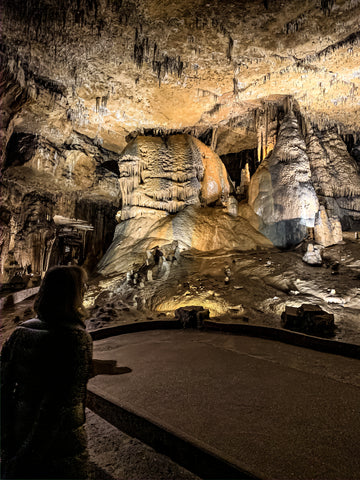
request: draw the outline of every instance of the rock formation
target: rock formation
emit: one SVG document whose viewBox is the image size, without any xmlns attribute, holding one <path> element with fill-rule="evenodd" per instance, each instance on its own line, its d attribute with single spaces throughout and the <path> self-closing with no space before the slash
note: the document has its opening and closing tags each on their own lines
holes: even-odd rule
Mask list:
<svg viewBox="0 0 360 480">
<path fill-rule="evenodd" d="M 176 241 L 182 250 L 191 248 L 203 251 L 237 248 L 241 250 L 254 248 L 258 245 L 267 246 L 272 245 L 262 235 L 258 233 L 243 219 L 237 217 L 236 207 L 237 203 L 233 196 L 229 198 L 230 188 L 225 167 L 218 156 L 200 141 L 188 135 L 175 135 L 164 138 L 158 137 L 138 137 L 130 143 L 119 158 L 120 184 L 123 202 L 122 209 L 117 216 L 120 222 L 116 229 L 113 244 L 101 261 L 99 267 L 101 273 L 125 272 L 132 264 L 145 261 L 145 251 L 157 244 L 166 244 Z M 125 249 L 131 252 L 124 258 Z"/>
<path fill-rule="evenodd" d="M 317 212 L 315 219 L 314 236 L 316 242 L 326 247 L 327 246 L 336 244 L 342 241 L 343 239 L 341 224 L 339 218 L 335 216 L 329 218 L 326 211 L 324 206 L 321 206 L 319 212 Z"/>
<path fill-rule="evenodd" d="M 322 264 L 322 259 L 321 252 L 319 248 L 320 247 L 315 246 L 311 243 L 310 242 L 307 246 L 307 250 L 302 258 L 302 260 L 306 263 L 310 265 L 321 266 Z"/>
<path fill-rule="evenodd" d="M 105 251 L 111 239 L 115 225 L 115 215 L 119 202 L 120 191 L 116 175 L 103 167 L 100 160 L 83 146 L 78 138 L 68 139 L 67 143 L 59 145 L 47 142 L 41 137 L 30 134 L 18 134 L 14 132 L 10 139 L 1 182 L 2 195 L 0 244 L 1 250 L 1 272 L 3 282 L 9 281 L 14 274 L 31 273 L 41 275 L 50 265 L 75 260 L 87 264 L 91 270 Z M 55 216 L 67 217 L 70 221 L 60 224 L 56 223 Z M 81 219 L 82 223 L 72 221 L 70 219 Z"/>
<path fill-rule="evenodd" d="M 360 176 L 359 167 L 354 158 L 350 155 L 344 142 L 339 135 L 334 129 L 329 129 L 321 131 L 315 128 L 310 128 L 307 137 L 307 148 L 310 160 L 313 184 L 321 203 L 325 206 L 330 216 L 339 218 L 342 224 L 345 229 L 357 225 L 360 220 Z"/>
<path fill-rule="evenodd" d="M 230 188 L 226 170 L 219 157 L 200 141 L 187 135 L 175 135 L 164 137 L 138 137 L 127 146 L 119 158 L 120 186 L 123 204 L 121 215 L 121 220 L 148 213 L 148 209 L 162 212 L 175 213 L 180 211 L 186 206 L 196 204 L 208 205 L 219 200 L 225 203 L 229 195 Z"/>
<path fill-rule="evenodd" d="M 319 208 L 319 204 L 311 180 L 310 162 L 306 152 L 305 142 L 301 135 L 295 115 L 291 112 L 284 118 L 279 131 L 277 142 L 273 151 L 261 164 L 251 180 L 249 188 L 249 203 L 260 218 L 262 223 L 260 229 L 276 246 L 285 247 L 298 243 L 306 236 L 308 227 L 314 227 L 315 215 Z"/>
<path fill-rule="evenodd" d="M 110 273 L 126 260 L 115 258 L 115 251 L 141 253 L 156 243 L 178 241 L 185 247 L 203 251 L 224 248 L 253 248 L 273 244 L 283 247 L 294 245 L 305 237 L 308 227 L 327 225 L 324 215 L 332 222 L 332 239 L 316 234 L 319 243 L 338 242 L 341 236 L 336 216 L 344 229 L 358 229 L 360 184 L 358 171 L 360 59 L 359 1 L 349 0 L 334 2 L 270 1 L 210 2 L 182 0 L 175 2 L 128 0 L 3 0 L 1 5 L 2 33 L 0 54 L 1 68 L 1 180 L 2 200 L 0 211 L 1 280 L 6 283 L 14 273 L 28 271 L 41 275 L 50 264 L 75 260 L 93 269 L 110 245 L 115 230 L 114 242 L 98 268 Z M 57 224 L 54 217 L 68 219 Z"/>
</svg>

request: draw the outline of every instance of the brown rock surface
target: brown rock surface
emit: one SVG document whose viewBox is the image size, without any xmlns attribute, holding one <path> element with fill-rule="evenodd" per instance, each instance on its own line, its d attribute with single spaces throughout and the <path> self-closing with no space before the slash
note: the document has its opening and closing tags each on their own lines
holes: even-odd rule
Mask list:
<svg viewBox="0 0 360 480">
<path fill-rule="evenodd" d="M 236 215 L 238 211 L 279 246 L 291 245 L 303 239 L 308 225 L 312 224 L 318 199 L 326 208 L 328 216 L 338 215 L 344 228 L 355 229 L 360 218 L 358 204 L 358 169 L 355 159 L 360 126 L 358 112 L 360 78 L 359 67 L 359 1 L 349 0 L 330 2 L 274 1 L 159 1 L 51 0 L 4 0 L 1 5 L 2 29 L 1 50 L 2 194 L 0 247 L 2 280 L 8 280 L 10 263 L 21 271 L 29 266 L 39 274 L 52 262 L 67 260 L 67 255 L 93 267 L 109 246 L 115 227 L 115 212 L 121 210 L 121 218 L 137 218 L 152 206 L 157 220 L 141 227 L 150 235 L 143 246 L 147 248 L 153 242 L 178 240 L 198 250 L 223 248 L 251 248 L 269 243 Z M 183 179 L 166 178 L 167 164 L 153 161 L 163 149 L 183 172 Z M 138 147 L 144 151 L 138 157 L 148 167 L 138 176 L 131 172 L 133 159 L 125 162 L 125 157 Z M 286 169 L 281 157 L 287 141 L 293 142 L 297 152 Z M 287 138 L 284 130 L 292 111 L 297 122 L 298 138 Z M 72 233 L 60 231 L 53 219 L 57 214 L 71 220 Z M 235 203 L 246 198 L 247 176 L 253 176 L 250 203 L 259 218 L 245 205 Z M 79 220 L 94 228 L 85 235 L 74 228 L 73 220 Z M 209 206 L 217 202 L 225 207 L 215 210 L 197 211 L 194 206 L 200 203 Z M 267 162 L 276 162 L 276 182 L 270 185 Z M 228 170 L 233 155 L 233 177 L 230 182 L 218 154 Z M 127 223 L 115 235 L 129 235 Z M 237 185 L 243 188 L 235 199 Z M 261 185 L 265 188 L 259 195 L 256 189 Z M 59 238 L 67 238 L 62 247 Z M 181 157 L 186 149 L 192 153 Z M 137 177 L 139 184 L 130 185 Z"/>
<path fill-rule="evenodd" d="M 9 73 L 29 95 L 29 110 L 37 116 L 45 113 L 50 123 L 68 123 L 91 138 L 101 138 L 104 147 L 122 149 L 125 145 L 126 132 L 143 128 L 183 129 L 213 117 L 209 124 L 217 123 L 216 116 L 226 122 L 262 104 L 258 98 L 293 95 L 306 116 L 321 125 L 328 123 L 340 124 L 351 130 L 359 126 L 357 96 L 359 85 L 359 4 L 353 0 L 344 0 L 331 3 L 291 1 L 286 2 L 272 1 L 209 2 L 184 0 L 166 2 L 130 0 L 119 2 L 80 0 L 75 4 L 67 0 L 57 1 L 5 0 L 2 7 L 3 27 L 3 61 Z"/>
</svg>

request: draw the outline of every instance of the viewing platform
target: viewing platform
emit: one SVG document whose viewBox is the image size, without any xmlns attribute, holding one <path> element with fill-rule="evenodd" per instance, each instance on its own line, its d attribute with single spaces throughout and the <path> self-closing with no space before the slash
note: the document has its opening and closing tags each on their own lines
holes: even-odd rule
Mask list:
<svg viewBox="0 0 360 480">
<path fill-rule="evenodd" d="M 355 480 L 359 479 L 360 463 L 359 451 L 360 441 L 360 379 L 359 360 L 331 354 L 260 338 L 195 330 L 153 330 L 109 337 L 94 342 L 94 358 L 116 359 L 120 366 L 129 366 L 133 371 L 129 374 L 117 376 L 101 375 L 89 382 L 89 407 L 122 430 L 152 446 L 203 478 L 249 478 L 287 480 Z"/>
</svg>

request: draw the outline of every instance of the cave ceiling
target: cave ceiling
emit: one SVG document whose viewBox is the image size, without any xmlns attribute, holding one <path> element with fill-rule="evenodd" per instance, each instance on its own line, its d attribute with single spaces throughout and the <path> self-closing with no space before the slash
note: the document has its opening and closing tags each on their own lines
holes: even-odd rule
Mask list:
<svg viewBox="0 0 360 480">
<path fill-rule="evenodd" d="M 255 112 L 291 101 L 306 119 L 317 125 L 336 125 L 342 134 L 360 132 L 360 29 L 360 2 L 356 0 L 223 1 L 201 0 L 112 0 L 3 0 L 1 9 L 3 19 L 1 57 L 5 73 L 3 83 L 10 93 L 9 78 L 16 84 L 17 113 L 13 86 L 11 103 L 5 95 L 3 122 L 16 130 L 42 135 L 55 144 L 63 143 L 74 133 L 83 135 L 107 149 L 120 153 L 133 133 L 156 132 L 186 132 L 196 134 L 216 130 L 219 142 L 213 145 L 220 155 L 257 146 L 255 130 L 251 128 Z"/>
</svg>

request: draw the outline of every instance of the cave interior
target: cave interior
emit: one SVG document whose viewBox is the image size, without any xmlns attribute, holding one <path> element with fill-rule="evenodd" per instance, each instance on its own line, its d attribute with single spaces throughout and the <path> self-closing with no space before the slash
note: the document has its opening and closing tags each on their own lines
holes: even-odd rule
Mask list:
<svg viewBox="0 0 360 480">
<path fill-rule="evenodd" d="M 278 326 L 286 305 L 316 304 L 335 317 L 338 338 L 359 341 L 359 292 L 360 259 L 358 241 L 360 226 L 360 3 L 356 0 L 316 1 L 283 0 L 227 1 L 182 0 L 161 2 L 133 0 L 4 0 L 1 5 L 2 27 L 1 52 L 1 178 L 0 235 L 2 296 L 37 286 L 47 269 L 53 265 L 74 263 L 84 266 L 91 275 L 91 286 L 85 301 L 90 310 L 89 329 L 96 329 L 138 318 L 154 319 L 173 314 L 178 307 L 202 305 L 213 317 Z M 156 255 L 156 246 L 161 250 L 160 262 Z"/>
</svg>

